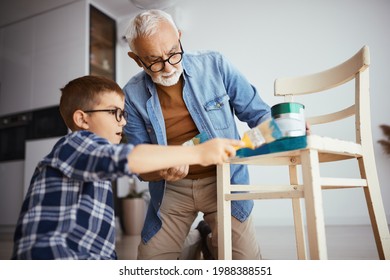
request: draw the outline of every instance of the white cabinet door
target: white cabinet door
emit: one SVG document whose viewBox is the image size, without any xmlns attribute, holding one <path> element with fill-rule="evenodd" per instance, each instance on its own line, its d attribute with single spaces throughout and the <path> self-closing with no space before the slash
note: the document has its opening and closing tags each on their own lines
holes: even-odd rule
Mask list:
<svg viewBox="0 0 390 280">
<path fill-rule="evenodd" d="M 1 28 L 0 65 L 0 116 L 34 109 L 47 107 L 59 104 L 60 96 L 60 90 L 69 80 L 88 74 L 88 24 L 88 6 L 86 1 L 78 1 L 16 23 Z"/>
<path fill-rule="evenodd" d="M 60 89 L 70 80 L 88 73 L 87 65 L 88 61 L 87 28 L 87 12 L 85 3 L 81 1 L 41 15 L 34 18 L 35 27 L 34 32 L 35 45 L 34 50 L 32 78 L 32 104 L 33 108 L 45 107 L 59 104 L 60 96 Z"/>
<path fill-rule="evenodd" d="M 28 19 L 3 28 L 2 29 L 2 43 L 0 55 L 0 62 L 1 66 L 0 71 L 1 90 L 0 99 L 0 109 L 1 115 L 24 111 L 31 109 L 31 94 L 32 90 L 31 86 L 32 78 L 33 35 L 33 19 Z"/>
</svg>

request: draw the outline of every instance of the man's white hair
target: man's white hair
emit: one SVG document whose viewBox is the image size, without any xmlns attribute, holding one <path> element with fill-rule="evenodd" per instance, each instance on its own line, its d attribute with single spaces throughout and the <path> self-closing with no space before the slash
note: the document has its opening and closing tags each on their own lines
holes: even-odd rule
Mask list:
<svg viewBox="0 0 390 280">
<path fill-rule="evenodd" d="M 128 26 L 125 37 L 126 37 L 128 43 L 131 50 L 134 51 L 134 40 L 139 37 L 148 37 L 156 33 L 159 23 L 163 21 L 169 22 L 177 31 L 179 33 L 178 29 L 171 15 L 161 10 L 149 10 L 139 14 L 131 20 Z"/>
</svg>

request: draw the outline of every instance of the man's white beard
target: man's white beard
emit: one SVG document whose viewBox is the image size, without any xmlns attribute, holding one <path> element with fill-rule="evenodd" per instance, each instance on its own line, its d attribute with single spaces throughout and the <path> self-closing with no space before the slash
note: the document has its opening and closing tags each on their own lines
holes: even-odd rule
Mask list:
<svg viewBox="0 0 390 280">
<path fill-rule="evenodd" d="M 153 82 L 160 85 L 165 86 L 172 86 L 176 84 L 178 82 L 183 71 L 183 68 L 181 67 L 177 68 L 173 68 L 175 69 L 170 73 L 165 73 L 165 72 L 160 74 L 156 77 L 152 77 Z M 169 78 L 164 78 L 170 76 L 172 75 L 174 75 L 173 76 Z"/>
</svg>

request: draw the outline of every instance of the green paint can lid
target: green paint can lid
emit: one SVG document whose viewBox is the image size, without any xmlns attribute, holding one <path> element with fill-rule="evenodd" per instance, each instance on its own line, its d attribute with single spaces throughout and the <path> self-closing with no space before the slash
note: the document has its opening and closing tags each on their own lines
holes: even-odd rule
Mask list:
<svg viewBox="0 0 390 280">
<path fill-rule="evenodd" d="M 271 115 L 274 116 L 289 113 L 302 113 L 302 111 L 300 110 L 304 109 L 304 105 L 299 103 L 293 102 L 287 102 L 283 103 L 280 103 L 275 105 L 271 107 Z"/>
</svg>

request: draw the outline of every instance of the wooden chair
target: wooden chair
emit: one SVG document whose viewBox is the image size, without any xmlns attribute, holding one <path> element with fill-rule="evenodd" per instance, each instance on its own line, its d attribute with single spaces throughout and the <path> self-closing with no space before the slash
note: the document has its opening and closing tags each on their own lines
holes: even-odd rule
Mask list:
<svg viewBox="0 0 390 280">
<path fill-rule="evenodd" d="M 276 79 L 274 86 L 274 95 L 283 96 L 286 102 L 292 102 L 295 96 L 321 92 L 326 94 L 327 90 L 338 87 L 350 81 L 355 80 L 354 86 L 355 96 L 353 105 L 347 108 L 336 112 L 314 117 L 305 117 L 313 129 L 315 125 L 338 121 L 351 116 L 355 116 L 355 125 L 356 141 L 348 141 L 311 134 L 306 136 L 285 138 L 262 146 L 256 150 L 242 149 L 238 151 L 238 157 L 231 159 L 230 164 L 244 164 L 258 166 L 268 166 L 281 165 L 288 166 L 289 176 L 289 184 L 273 186 L 247 185 L 230 185 L 230 167 L 229 163 L 217 166 L 219 251 L 219 259 L 231 259 L 232 255 L 231 238 L 231 200 L 260 199 L 292 199 L 292 203 L 298 259 L 306 259 L 305 226 L 302 217 L 300 199 L 303 199 L 306 211 L 306 221 L 310 259 L 327 259 L 322 190 L 329 189 L 362 188 L 364 192 L 377 249 L 380 259 L 390 259 L 390 238 L 376 169 L 371 132 L 369 82 L 369 68 L 370 62 L 369 49 L 366 45 L 360 51 L 343 63 L 335 67 L 319 73 L 293 78 Z M 321 177 L 320 172 L 320 164 L 326 162 L 344 161 L 350 159 L 357 160 L 361 178 L 337 178 Z"/>
</svg>

